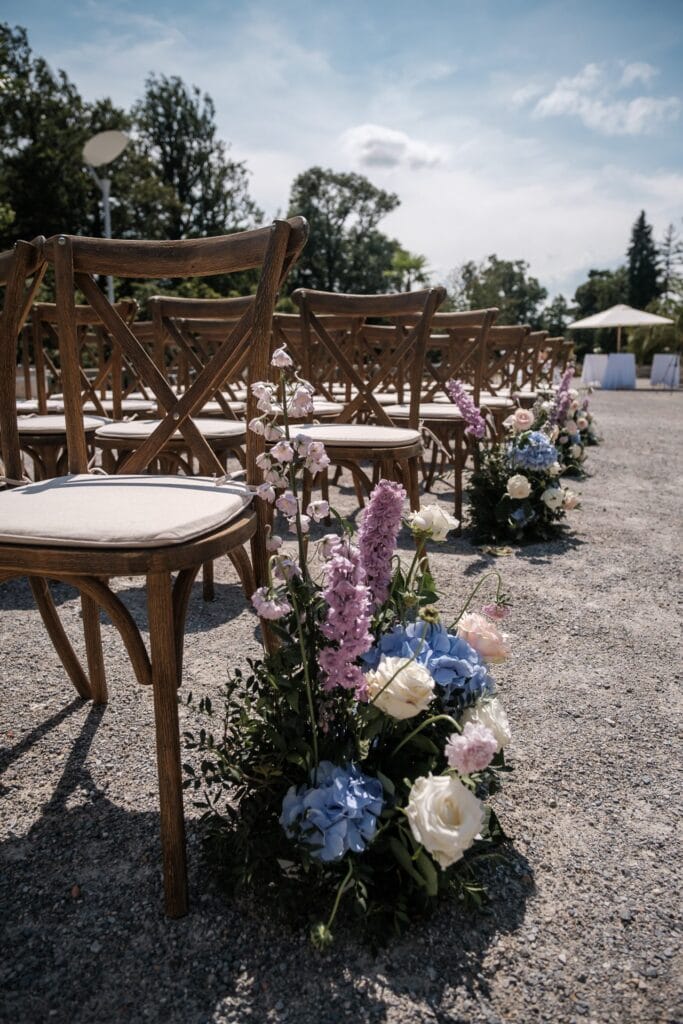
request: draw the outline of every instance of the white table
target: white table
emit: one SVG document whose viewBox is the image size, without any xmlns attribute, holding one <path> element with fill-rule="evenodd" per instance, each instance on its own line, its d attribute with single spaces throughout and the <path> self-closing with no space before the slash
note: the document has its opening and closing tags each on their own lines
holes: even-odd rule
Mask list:
<svg viewBox="0 0 683 1024">
<path fill-rule="evenodd" d="M 654 355 L 651 371 L 650 380 L 650 385 L 663 385 L 669 388 L 676 388 L 680 386 L 680 356 L 676 353 L 658 353 Z"/>
<path fill-rule="evenodd" d="M 607 358 L 607 366 L 601 382 L 602 389 L 636 389 L 636 370 L 635 355 L 631 353 L 610 353 Z"/>
<path fill-rule="evenodd" d="M 600 384 L 606 371 L 608 358 L 606 354 L 587 354 L 584 358 L 581 379 L 582 383 L 590 385 L 593 384 Z"/>
</svg>

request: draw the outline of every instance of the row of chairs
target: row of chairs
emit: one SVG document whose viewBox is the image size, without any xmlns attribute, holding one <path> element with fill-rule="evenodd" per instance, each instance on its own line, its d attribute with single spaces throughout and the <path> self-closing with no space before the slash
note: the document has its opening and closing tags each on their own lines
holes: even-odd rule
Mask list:
<svg viewBox="0 0 683 1024">
<path fill-rule="evenodd" d="M 439 315 L 443 288 L 392 296 L 337 296 L 305 290 L 294 293 L 298 314 L 273 314 L 279 290 L 307 240 L 307 224 L 296 217 L 265 228 L 224 237 L 170 242 L 103 240 L 61 235 L 17 244 L 13 252 L 0 255 L 0 282 L 6 286 L 0 329 L 0 433 L 5 489 L 0 495 L 0 581 L 27 576 L 43 622 L 66 671 L 81 697 L 103 703 L 108 697 L 99 616 L 103 608 L 121 634 L 138 682 L 153 688 L 166 908 L 171 917 L 187 912 L 187 891 L 177 699 L 182 673 L 184 622 L 192 586 L 200 568 L 227 554 L 249 596 L 267 577 L 267 507 L 252 503 L 250 487 L 261 481 L 257 460 L 267 442 L 245 426 L 258 412 L 249 384 L 269 377 L 271 347 L 284 343 L 320 395 L 314 415 L 300 429 L 324 441 L 334 464 L 351 469 L 360 497 L 379 473 L 404 480 L 413 508 L 419 503 L 419 469 L 423 455 L 421 425 L 447 422 L 464 451 L 463 419 L 442 396 L 443 382 L 452 375 L 467 381 L 475 400 L 490 411 L 493 434 L 517 400 L 529 401 L 542 377 L 560 366 L 560 352 L 527 328 L 495 328 L 495 310 Z M 136 323 L 133 302 L 109 303 L 95 280 L 102 274 L 125 278 L 180 278 L 254 270 L 261 270 L 255 296 L 213 301 L 161 298 L 152 301 L 150 322 Z M 67 637 L 50 594 L 49 579 L 70 583 L 80 592 L 86 656 L 84 668 Z M 130 614 L 109 583 L 118 576 L 143 576 L 146 582 L 150 639 L 149 653 Z M 36 371 L 26 405 L 16 401 L 17 347 Z M 55 306 L 33 303 L 48 266 L 55 272 Z M 233 454 L 247 481 L 226 478 L 227 459 Z M 46 386 L 46 369 L 59 388 L 55 394 Z M 26 481 L 27 456 L 37 479 Z"/>
</svg>

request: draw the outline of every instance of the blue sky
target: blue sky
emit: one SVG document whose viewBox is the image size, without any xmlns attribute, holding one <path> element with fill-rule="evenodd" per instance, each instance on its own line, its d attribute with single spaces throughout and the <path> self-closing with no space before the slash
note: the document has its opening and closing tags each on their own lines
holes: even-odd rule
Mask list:
<svg viewBox="0 0 683 1024">
<path fill-rule="evenodd" d="M 571 294 L 589 268 L 614 266 L 623 259 L 631 225 L 643 207 L 659 238 L 670 221 L 683 228 L 683 0 L 578 0 L 540 3 L 529 0 L 393 0 L 241 1 L 197 0 L 134 3 L 120 0 L 34 0 L 29 4 L 3 0 L 2 19 L 27 28 L 32 48 L 74 79 L 86 100 L 107 96 L 125 107 L 141 95 L 149 71 L 176 74 L 213 96 L 220 133 L 252 171 L 252 194 L 269 216 L 286 209 L 292 177 L 313 164 L 364 173 L 378 185 L 398 193 L 403 203 L 382 225 L 410 250 L 426 254 L 436 278 L 443 279 L 458 263 L 495 253 L 504 258 L 524 258 L 551 293 Z"/>
</svg>

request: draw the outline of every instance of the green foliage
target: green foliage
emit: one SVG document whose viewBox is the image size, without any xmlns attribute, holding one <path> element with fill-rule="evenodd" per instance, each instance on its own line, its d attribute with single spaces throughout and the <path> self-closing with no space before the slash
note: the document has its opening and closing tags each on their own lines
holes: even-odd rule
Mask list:
<svg viewBox="0 0 683 1024">
<path fill-rule="evenodd" d="M 499 311 L 496 323 L 501 324 L 529 324 L 534 328 L 540 327 L 542 320 L 541 305 L 547 297 L 547 290 L 540 285 L 538 279 L 528 274 L 529 266 L 524 260 L 502 260 L 493 254 L 480 263 L 469 261 L 463 264 L 452 273 L 449 284 L 452 308 L 459 310 L 497 307 Z"/>
<path fill-rule="evenodd" d="M 574 312 L 567 301 L 564 296 L 560 294 L 542 310 L 541 327 L 549 331 L 551 337 L 555 337 L 564 336 L 567 325 L 574 317 Z"/>
<path fill-rule="evenodd" d="M 641 212 L 633 226 L 627 256 L 628 304 L 638 309 L 645 309 L 660 293 L 658 269 L 658 253 L 652 234 L 652 228 L 646 221 L 645 210 Z"/>
<path fill-rule="evenodd" d="M 658 249 L 659 263 L 661 278 L 661 296 L 666 299 L 671 292 L 674 296 L 678 292 L 679 299 L 683 288 L 683 243 L 678 232 L 673 224 L 669 224 Z"/>
<path fill-rule="evenodd" d="M 390 285 L 387 274 L 391 273 L 398 244 L 378 230 L 378 223 L 399 205 L 398 196 L 375 187 L 366 177 L 353 173 L 339 173 L 319 167 L 313 167 L 297 176 L 292 185 L 289 203 L 290 215 L 300 214 L 308 220 L 310 227 L 309 241 L 290 279 L 292 289 L 302 287 L 332 291 L 358 293 L 379 293 L 387 291 Z"/>
<path fill-rule="evenodd" d="M 411 253 L 398 245 L 392 256 L 391 268 L 384 273 L 392 290 L 403 292 L 410 292 L 415 285 L 424 286 L 429 285 L 429 274 L 426 257 Z"/>
<path fill-rule="evenodd" d="M 507 454 L 507 442 L 484 450 L 481 455 L 479 464 L 471 476 L 468 488 L 469 504 L 469 521 L 478 542 L 504 542 L 526 543 L 538 540 L 548 540 L 556 536 L 559 524 L 565 513 L 563 509 L 551 511 L 540 498 L 550 481 L 546 473 L 523 472 L 531 484 L 531 492 L 526 499 L 513 499 L 507 493 L 507 481 L 516 471 L 511 468 Z M 517 522 L 512 516 L 520 512 L 524 518 Z"/>
</svg>

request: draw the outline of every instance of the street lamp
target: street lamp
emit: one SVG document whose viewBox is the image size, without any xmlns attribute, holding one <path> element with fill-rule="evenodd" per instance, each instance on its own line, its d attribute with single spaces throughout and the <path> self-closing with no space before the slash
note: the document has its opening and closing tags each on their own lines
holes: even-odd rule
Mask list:
<svg viewBox="0 0 683 1024">
<path fill-rule="evenodd" d="M 83 159 L 94 179 L 101 189 L 104 226 L 104 238 L 111 238 L 111 226 L 110 193 L 111 179 L 107 177 L 100 178 L 95 169 L 109 164 L 121 154 L 129 142 L 129 137 L 123 132 L 116 130 L 111 130 L 96 134 L 85 143 L 83 150 Z M 110 303 L 114 303 L 114 294 L 113 277 L 107 276 L 107 292 Z"/>
</svg>

